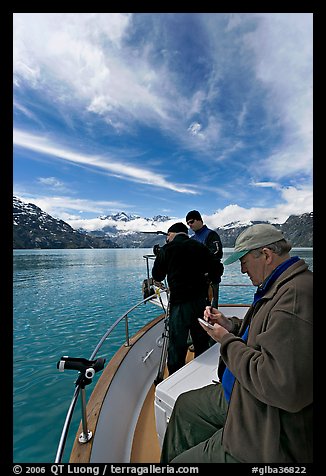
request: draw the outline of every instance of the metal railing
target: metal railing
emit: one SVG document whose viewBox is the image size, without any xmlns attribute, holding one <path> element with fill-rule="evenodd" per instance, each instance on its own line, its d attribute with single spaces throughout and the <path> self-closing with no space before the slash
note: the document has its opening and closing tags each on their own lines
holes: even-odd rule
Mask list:
<svg viewBox="0 0 326 476">
<path fill-rule="evenodd" d="M 92 437 L 91 432 L 87 431 L 86 408 L 86 400 L 84 387 L 85 381 L 77 379 L 74 393 L 69 407 L 66 416 L 59 442 L 55 459 L 55 463 L 60 463 L 62 459 L 67 439 L 72 418 L 80 390 L 82 390 L 81 398 L 82 414 L 83 431 L 80 436 L 79 441 L 82 443 L 86 443 Z M 130 345 L 129 328 L 128 317 L 130 313 L 148 301 L 158 298 L 165 314 L 166 311 L 159 294 L 154 294 L 140 301 L 130 308 L 111 325 L 96 345 L 88 361 L 94 361 L 94 359 L 103 344 L 113 331 L 117 327 L 121 321 L 125 320 L 125 345 L 129 347 Z M 168 288 L 162 288 L 159 292 L 168 292 Z M 68 360 L 70 358 L 66 357 L 64 359 Z M 60 367 L 59 362 L 56 367 Z M 74 359 L 77 360 L 86 360 L 84 359 Z"/>
</svg>

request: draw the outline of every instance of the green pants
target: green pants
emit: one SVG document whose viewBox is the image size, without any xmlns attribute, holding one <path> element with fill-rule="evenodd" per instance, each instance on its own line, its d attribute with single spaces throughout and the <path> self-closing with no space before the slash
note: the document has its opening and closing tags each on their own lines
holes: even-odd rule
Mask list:
<svg viewBox="0 0 326 476">
<path fill-rule="evenodd" d="M 222 432 L 226 417 L 228 404 L 224 396 L 224 392 L 221 384 L 210 384 L 210 385 L 183 393 L 177 398 L 166 432 L 164 439 L 161 456 L 161 463 L 165 464 L 170 463 L 239 463 L 231 455 L 225 452 L 221 443 Z"/>
</svg>

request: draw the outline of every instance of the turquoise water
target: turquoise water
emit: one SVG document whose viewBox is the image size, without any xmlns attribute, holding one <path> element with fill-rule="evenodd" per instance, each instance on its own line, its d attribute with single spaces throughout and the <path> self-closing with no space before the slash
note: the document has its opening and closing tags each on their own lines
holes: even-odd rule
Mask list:
<svg viewBox="0 0 326 476">
<path fill-rule="evenodd" d="M 143 255 L 152 251 L 148 249 L 94 249 L 90 250 L 15 250 L 13 259 L 14 273 L 13 288 L 14 320 L 13 324 L 14 334 L 14 414 L 13 443 L 15 463 L 50 463 L 54 461 L 64 421 L 73 393 L 77 373 L 73 371 L 58 372 L 56 365 L 62 355 L 90 358 L 96 344 L 113 322 L 142 298 L 141 285 L 146 276 L 146 264 Z M 253 286 L 232 288 L 221 286 L 220 302 L 250 303 L 255 290 Z M 146 322 L 160 313 L 157 307 L 147 304 L 130 314 L 130 329 L 131 335 Z M 96 357 L 105 357 L 108 361 L 124 341 L 124 326 L 122 322 L 101 349 Z M 222 284 L 237 283 L 250 284 L 249 279 L 240 273 L 239 262 L 225 268 Z M 80 419 L 80 405 L 78 401 L 62 462 L 67 462 Z M 291 251 L 306 259 L 312 269 L 312 248 Z M 99 375 L 97 374 L 85 392 L 89 396 Z M 225 250 L 225 259 L 231 250 Z"/>
</svg>

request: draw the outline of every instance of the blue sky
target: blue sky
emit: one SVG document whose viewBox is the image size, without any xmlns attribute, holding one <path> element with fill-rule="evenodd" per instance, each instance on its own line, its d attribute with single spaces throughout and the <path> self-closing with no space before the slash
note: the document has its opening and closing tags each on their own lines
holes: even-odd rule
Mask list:
<svg viewBox="0 0 326 476">
<path fill-rule="evenodd" d="M 233 221 L 264 220 L 283 223 L 289 215 L 310 212 L 313 208 L 312 158 L 313 112 L 312 95 L 313 13 L 57 13 L 13 13 L 14 149 L 14 194 L 24 201 L 34 203 L 53 216 L 63 219 L 75 228 L 97 229 L 100 216 L 122 211 L 150 218 L 156 215 L 169 215 L 174 221 L 183 220 L 190 209 L 200 210 L 208 226 L 222 226 Z"/>
</svg>

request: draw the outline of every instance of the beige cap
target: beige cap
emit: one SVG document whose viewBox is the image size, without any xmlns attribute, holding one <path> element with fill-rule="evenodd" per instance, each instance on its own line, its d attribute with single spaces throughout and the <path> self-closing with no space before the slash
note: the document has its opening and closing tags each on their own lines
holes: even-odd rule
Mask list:
<svg viewBox="0 0 326 476">
<path fill-rule="evenodd" d="M 235 244 L 234 251 L 224 262 L 225 265 L 231 264 L 242 257 L 250 251 L 270 244 L 284 239 L 283 232 L 274 226 L 270 224 L 257 224 L 249 227 L 244 230 L 237 238 Z"/>
</svg>

